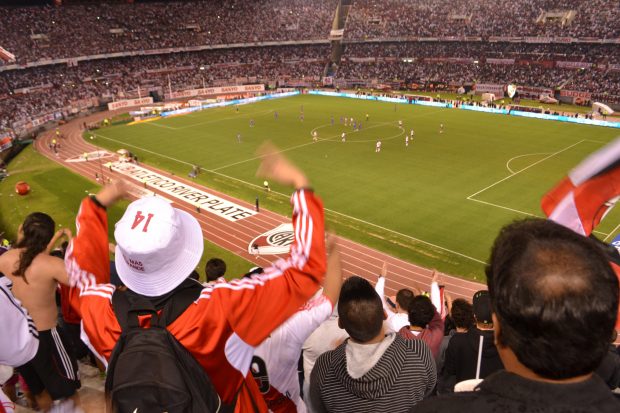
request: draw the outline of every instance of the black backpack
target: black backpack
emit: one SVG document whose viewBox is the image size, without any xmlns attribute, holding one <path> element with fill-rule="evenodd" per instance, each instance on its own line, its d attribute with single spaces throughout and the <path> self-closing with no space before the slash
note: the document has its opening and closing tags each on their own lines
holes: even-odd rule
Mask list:
<svg viewBox="0 0 620 413">
<path fill-rule="evenodd" d="M 149 299 L 129 291 L 116 290 L 112 297 L 113 308 L 122 330 L 121 336 L 114 348 L 108 367 L 105 387 L 107 399 L 113 413 L 197 413 L 226 412 L 234 410 L 234 405 L 223 406 L 220 398 L 206 372 L 191 354 L 166 328 L 194 302 L 200 293 L 200 288 L 186 288 L 175 292 L 166 303 L 159 317 L 154 305 Z M 151 328 L 143 328 L 139 326 L 138 315 L 151 314 Z"/>
</svg>

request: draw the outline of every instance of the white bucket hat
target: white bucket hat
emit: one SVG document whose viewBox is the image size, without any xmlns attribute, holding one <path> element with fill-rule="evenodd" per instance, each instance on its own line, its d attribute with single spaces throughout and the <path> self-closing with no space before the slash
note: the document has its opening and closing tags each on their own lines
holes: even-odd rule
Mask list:
<svg viewBox="0 0 620 413">
<path fill-rule="evenodd" d="M 131 291 L 150 297 L 155 297 L 168 293 L 180 284 L 194 270 L 201 258 L 204 246 L 201 227 L 197 220 L 188 213 L 175 208 L 161 198 L 153 196 L 140 199 L 129 205 L 120 221 L 116 223 L 114 235 L 117 243 L 115 264 L 120 279 Z"/>
</svg>

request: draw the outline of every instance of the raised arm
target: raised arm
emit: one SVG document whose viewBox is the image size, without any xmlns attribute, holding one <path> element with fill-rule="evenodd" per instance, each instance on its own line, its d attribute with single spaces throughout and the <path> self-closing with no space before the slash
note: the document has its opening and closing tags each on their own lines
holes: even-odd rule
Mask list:
<svg viewBox="0 0 620 413">
<path fill-rule="evenodd" d="M 230 283 L 220 283 L 209 287 L 211 295 L 218 296 L 230 324 L 240 338 L 246 343 L 255 346 L 261 342 L 276 328 L 300 308 L 317 290 L 326 270 L 326 257 L 323 203 L 312 190 L 306 188 L 308 181 L 304 174 L 272 146 L 261 149 L 263 160 L 258 173 L 275 182 L 294 185 L 296 189 L 291 199 L 293 210 L 292 219 L 294 238 L 290 254 L 286 259 L 279 260 L 262 274 L 251 279 L 235 280 Z"/>
<path fill-rule="evenodd" d="M 73 288 L 71 292 L 71 306 L 79 313 L 79 296 L 80 290 L 90 286 L 109 283 L 110 276 L 108 240 L 108 225 L 106 208 L 122 198 L 126 192 L 126 183 L 120 179 L 103 188 L 97 195 L 85 198 L 82 202 L 76 220 L 77 234 L 69 244 L 65 258 L 65 265 L 70 284 Z"/>
<path fill-rule="evenodd" d="M 327 269 L 325 278 L 323 284 L 323 294 L 329 299 L 333 306 L 337 303 L 342 285 L 342 273 L 340 251 L 338 246 L 336 237 L 334 234 L 328 233 L 326 241 L 327 257 Z"/>
</svg>

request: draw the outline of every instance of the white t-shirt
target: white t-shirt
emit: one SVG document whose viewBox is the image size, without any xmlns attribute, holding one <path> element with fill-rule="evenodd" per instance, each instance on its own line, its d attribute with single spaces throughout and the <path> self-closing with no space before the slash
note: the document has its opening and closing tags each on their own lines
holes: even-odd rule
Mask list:
<svg viewBox="0 0 620 413">
<path fill-rule="evenodd" d="M 299 381 L 297 371 L 298 362 L 300 357 L 303 343 L 332 313 L 333 305 L 327 297 L 323 294 L 311 300 L 299 311 L 272 333 L 270 337 L 261 343 L 255 350 L 252 361 L 251 370 L 271 412 L 306 412 L 306 407 L 300 396 Z"/>
<path fill-rule="evenodd" d="M 32 320 L 25 309 L 21 306 L 21 302 L 13 296 L 11 289 L 12 285 L 9 279 L 3 276 L 0 279 L 0 314 L 2 314 L 2 334 L 0 336 L 0 364 L 8 365 L 13 367 L 23 365 L 32 359 L 36 355 L 39 343 L 38 332 Z M 13 405 L 0 388 L 0 401 L 8 413 L 13 413 Z"/>
</svg>

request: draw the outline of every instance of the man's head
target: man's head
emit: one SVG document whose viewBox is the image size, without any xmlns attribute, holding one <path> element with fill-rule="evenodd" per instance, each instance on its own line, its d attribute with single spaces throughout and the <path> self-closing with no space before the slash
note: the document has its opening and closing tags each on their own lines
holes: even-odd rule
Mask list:
<svg viewBox="0 0 620 413">
<path fill-rule="evenodd" d="M 131 203 L 128 207 L 120 221 L 116 223 L 115 232 L 116 245 L 115 260 L 116 269 L 123 284 L 136 293 L 151 297 L 159 296 L 170 292 L 185 280 L 195 268 L 201 257 L 204 245 L 200 225 L 196 219 L 186 212 L 172 207 L 170 203 L 159 197 L 146 197 Z"/>
<path fill-rule="evenodd" d="M 397 292 L 395 300 L 397 305 L 396 310 L 399 311 L 408 312 L 409 307 L 415 295 L 410 289 L 402 289 Z"/>
<path fill-rule="evenodd" d="M 592 372 L 599 364 L 607 350 L 608 342 L 616 321 L 618 302 L 618 280 L 601 249 L 592 241 L 566 228 L 547 220 L 530 219 L 513 223 L 503 228 L 494 243 L 489 264 L 486 269 L 489 291 L 496 324 L 496 340 L 501 353 L 507 349 L 513 352 L 520 363 L 540 376 L 548 379 L 557 380 L 580 376 Z"/>
<path fill-rule="evenodd" d="M 25 272 L 37 255 L 46 250 L 47 247 L 54 235 L 55 227 L 55 222 L 49 215 L 39 212 L 35 212 L 27 216 L 23 223 L 19 228 L 18 233 L 18 240 L 14 248 L 24 249 L 20 256 L 19 264 L 17 270 L 12 274 L 16 276 L 25 277 Z"/>
<path fill-rule="evenodd" d="M 491 303 L 489 294 L 487 290 L 482 290 L 475 293 L 472 300 L 473 304 L 473 311 L 476 323 L 479 328 L 485 328 L 489 329 L 493 328 L 492 314 Z"/>
<path fill-rule="evenodd" d="M 212 258 L 207 261 L 205 266 L 205 270 L 207 282 L 215 281 L 216 280 L 224 275 L 226 271 L 226 263 L 222 259 L 218 258 Z"/>
<path fill-rule="evenodd" d="M 361 277 L 354 276 L 347 279 L 342 285 L 338 303 L 339 326 L 347 331 L 350 337 L 357 342 L 363 343 L 371 340 L 376 337 L 381 333 L 385 316 L 381 299 L 369 282 Z"/>
<path fill-rule="evenodd" d="M 431 301 L 429 297 L 422 295 L 418 295 L 413 298 L 409 307 L 409 320 L 410 326 L 414 327 L 425 328 L 428 324 L 432 320 L 435 313 L 435 308 Z"/>
<path fill-rule="evenodd" d="M 471 328 L 474 322 L 473 308 L 471 304 L 467 300 L 463 299 L 455 299 L 452 304 L 451 309 L 451 317 L 454 324 L 457 328 L 467 329 Z"/>
</svg>

